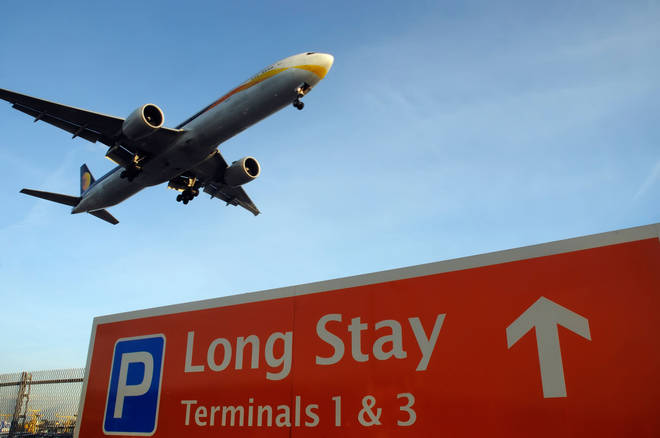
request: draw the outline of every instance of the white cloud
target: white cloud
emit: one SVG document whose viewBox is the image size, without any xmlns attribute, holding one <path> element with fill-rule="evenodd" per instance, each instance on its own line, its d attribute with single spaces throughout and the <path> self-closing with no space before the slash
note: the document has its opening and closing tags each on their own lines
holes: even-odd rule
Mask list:
<svg viewBox="0 0 660 438">
<path fill-rule="evenodd" d="M 651 187 L 660 179 L 660 160 L 656 162 L 656 163 L 650 172 L 645 180 L 641 185 L 633 197 L 633 201 L 637 201 L 646 194 Z"/>
</svg>

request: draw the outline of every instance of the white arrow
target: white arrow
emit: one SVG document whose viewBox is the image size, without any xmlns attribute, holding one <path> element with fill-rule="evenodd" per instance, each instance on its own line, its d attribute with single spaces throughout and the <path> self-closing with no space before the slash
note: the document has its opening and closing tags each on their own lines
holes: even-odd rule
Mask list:
<svg viewBox="0 0 660 438">
<path fill-rule="evenodd" d="M 538 353 L 544 398 L 567 397 L 557 325 L 560 325 L 591 341 L 588 319 L 557 304 L 542 296 L 511 324 L 506 329 L 507 342 L 509 349 L 522 337 L 535 326 Z"/>
</svg>

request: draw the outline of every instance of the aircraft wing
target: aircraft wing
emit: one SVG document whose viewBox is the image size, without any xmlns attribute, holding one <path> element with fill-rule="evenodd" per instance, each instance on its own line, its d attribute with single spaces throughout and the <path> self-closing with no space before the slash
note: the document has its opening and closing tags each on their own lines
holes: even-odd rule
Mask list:
<svg viewBox="0 0 660 438">
<path fill-rule="evenodd" d="M 111 147 L 118 143 L 131 155 L 137 153 L 148 154 L 159 150 L 159 145 L 170 142 L 183 131 L 166 128 L 162 127 L 144 140 L 134 141 L 127 139 L 121 135 L 121 130 L 124 119 L 68 106 L 3 89 L 0 89 L 0 98 L 12 103 L 12 107 L 35 118 L 35 122 L 40 120 L 69 132 L 75 137 L 80 137 L 92 142 L 100 142 Z"/>
<path fill-rule="evenodd" d="M 256 216 L 261 212 L 258 209 L 246 193 L 242 187 L 232 187 L 227 185 L 222 182 L 222 177 L 226 168 L 229 166 L 220 153 L 217 150 L 212 156 L 190 171 L 201 181 L 204 188 L 204 192 L 227 203 L 227 205 L 241 206 L 252 213 Z"/>
</svg>

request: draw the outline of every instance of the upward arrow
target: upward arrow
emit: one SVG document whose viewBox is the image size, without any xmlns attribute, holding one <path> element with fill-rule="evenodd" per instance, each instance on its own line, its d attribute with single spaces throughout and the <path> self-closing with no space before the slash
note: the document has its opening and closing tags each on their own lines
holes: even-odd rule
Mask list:
<svg viewBox="0 0 660 438">
<path fill-rule="evenodd" d="M 511 324 L 506 329 L 507 342 L 509 349 L 521 338 L 534 327 L 535 328 L 541 376 L 544 398 L 567 397 L 557 325 L 560 325 L 591 341 L 588 319 L 557 304 L 542 296 Z"/>
</svg>

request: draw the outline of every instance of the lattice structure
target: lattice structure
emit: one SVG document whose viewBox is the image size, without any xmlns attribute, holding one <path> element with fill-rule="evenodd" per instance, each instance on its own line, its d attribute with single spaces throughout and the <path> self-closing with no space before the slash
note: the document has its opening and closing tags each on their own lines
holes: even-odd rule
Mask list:
<svg viewBox="0 0 660 438">
<path fill-rule="evenodd" d="M 75 426 L 84 373 L 83 368 L 4 374 L 0 375 L 0 438 L 52 436 L 68 437 L 72 435 Z"/>
</svg>

